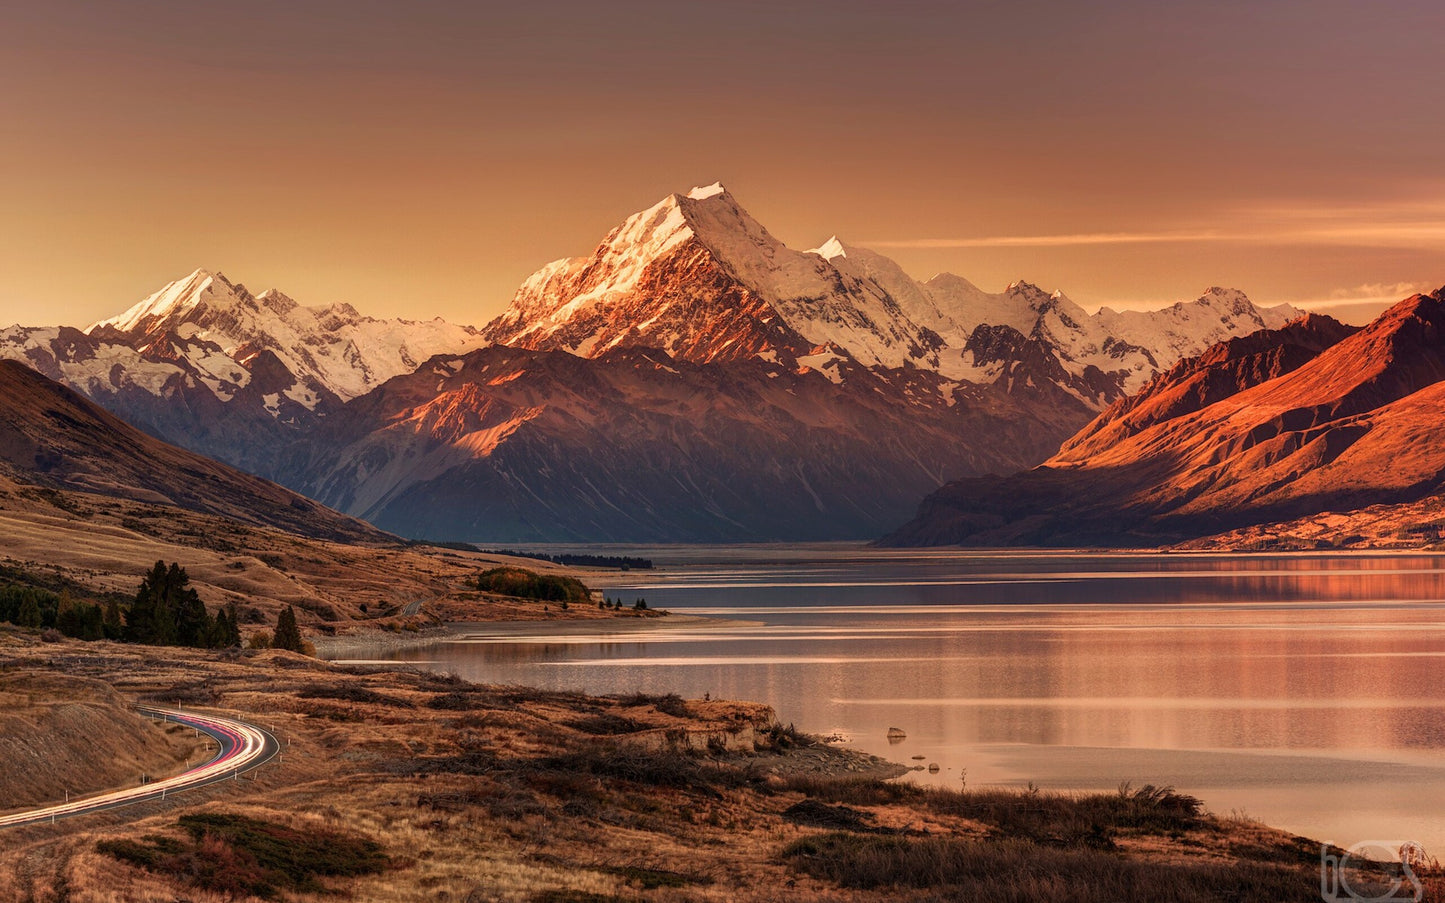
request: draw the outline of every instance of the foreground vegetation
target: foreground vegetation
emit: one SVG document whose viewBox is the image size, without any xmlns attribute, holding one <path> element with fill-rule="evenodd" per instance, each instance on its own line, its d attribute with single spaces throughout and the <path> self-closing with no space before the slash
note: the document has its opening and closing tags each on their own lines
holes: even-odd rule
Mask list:
<svg viewBox="0 0 1445 903">
<path fill-rule="evenodd" d="M 479 591 L 518 598 L 566 604 L 588 603 L 591 599 L 591 593 L 587 586 L 576 578 L 557 574 L 543 574 L 517 567 L 496 567 L 482 572 L 476 579 L 476 586 Z"/>
<path fill-rule="evenodd" d="M 100 604 L 76 600 L 67 588 L 58 593 L 17 582 L 0 585 L 0 621 L 20 627 L 53 630 L 63 636 L 89 641 L 108 639 L 146 645 L 220 649 L 239 647 L 242 642 L 237 606 L 233 602 L 211 615 L 182 566 L 157 561 L 141 582 L 133 601 L 124 606 L 113 596 L 103 610 Z M 314 655 L 314 648 L 302 638 L 293 605 L 282 610 L 272 633 L 252 633 L 252 648 L 275 648 Z"/>
<path fill-rule="evenodd" d="M 0 899 L 110 903 L 123 900 L 188 899 L 203 903 L 270 897 L 319 902 L 337 891 L 361 901 L 872 900 L 1314 900 L 1319 894 L 1319 846 L 1248 821 L 1212 817 L 1189 795 L 1153 787 L 1080 795 L 992 788 L 937 790 L 880 778 L 897 772 L 784 729 L 763 706 L 640 694 L 606 697 L 470 684 L 455 678 L 394 667 L 342 667 L 275 650 L 210 651 L 40 639 L 35 632 L 0 631 L 0 672 L 49 672 L 107 680 L 125 697 L 218 709 L 267 724 L 284 740 L 286 755 L 254 776 L 103 816 L 0 833 Z M 276 858 L 320 837 L 329 852 Z M 0 773 L 0 799 L 10 782 L 26 780 L 21 768 Z M 1445 890 L 1438 876 L 1431 876 L 1431 895 Z"/>
<path fill-rule="evenodd" d="M 275 822 L 228 813 L 210 812 L 180 816 L 176 826 L 184 834 L 178 837 L 175 833 L 149 834 L 136 841 L 122 838 L 100 841 L 98 851 L 157 874 L 175 877 L 194 887 L 231 896 L 251 896 L 274 899 L 284 891 L 322 892 L 328 888 L 322 879 L 379 874 L 392 865 L 375 840 L 335 830 L 303 831 Z"/>
</svg>

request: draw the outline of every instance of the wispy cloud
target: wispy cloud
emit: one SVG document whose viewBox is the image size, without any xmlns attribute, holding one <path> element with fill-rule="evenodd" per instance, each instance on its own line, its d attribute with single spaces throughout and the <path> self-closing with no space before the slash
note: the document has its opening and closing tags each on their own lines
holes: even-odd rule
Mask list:
<svg viewBox="0 0 1445 903">
<path fill-rule="evenodd" d="M 1289 302 L 1298 306 L 1327 311 L 1332 308 L 1372 305 L 1390 306 L 1413 294 L 1431 291 L 1439 286 L 1421 282 L 1397 282 L 1393 283 L 1369 283 L 1351 287 L 1335 289 L 1323 296 L 1303 298 Z"/>
<path fill-rule="evenodd" d="M 951 248 L 1054 247 L 1086 245 L 1104 245 L 1175 242 L 1201 242 L 1238 239 L 1215 232 L 1115 232 L 1111 233 L 1082 233 L 1051 235 L 978 237 L 970 238 L 931 238 L 865 241 L 861 244 L 877 248 L 909 248 L 928 249 Z"/>
<path fill-rule="evenodd" d="M 876 239 L 859 243 L 876 248 L 910 249 L 991 248 L 1030 248 L 1176 243 L 1253 243 L 1283 245 L 1358 245 L 1437 250 L 1445 248 L 1445 200 L 1413 200 L 1402 202 L 1352 206 L 1274 205 L 1220 212 L 1218 228 L 1021 235 Z"/>
</svg>

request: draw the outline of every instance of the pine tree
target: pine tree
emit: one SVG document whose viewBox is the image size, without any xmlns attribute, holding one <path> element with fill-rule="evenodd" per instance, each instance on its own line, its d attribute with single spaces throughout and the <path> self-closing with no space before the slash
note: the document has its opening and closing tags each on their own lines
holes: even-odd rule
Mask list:
<svg viewBox="0 0 1445 903">
<path fill-rule="evenodd" d="M 42 616 L 36 596 L 32 593 L 27 595 L 19 608 L 16 620 L 17 626 L 32 628 L 39 628 L 42 623 Z"/>
<path fill-rule="evenodd" d="M 166 588 L 168 573 L 163 561 L 157 561 L 152 569 L 144 578 L 126 618 L 125 639 L 130 642 L 154 645 L 171 643 L 174 639 L 174 620 L 166 605 Z"/>
<path fill-rule="evenodd" d="M 234 601 L 217 613 L 210 632 L 209 645 L 213 648 L 228 648 L 239 647 L 241 643 L 238 620 Z"/>
<path fill-rule="evenodd" d="M 297 652 L 303 652 L 304 648 L 293 606 L 288 606 L 279 616 L 272 640 L 272 647 Z"/>
<path fill-rule="evenodd" d="M 131 642 L 153 645 L 170 645 L 205 646 L 210 644 L 213 622 L 198 594 L 189 585 L 189 576 L 176 562 L 167 567 L 163 561 L 158 561 L 143 579 L 135 600 L 125 618 L 124 638 Z"/>
<path fill-rule="evenodd" d="M 120 606 L 118 601 L 112 598 L 104 610 L 103 629 L 105 638 L 113 640 L 121 639 L 124 634 L 124 628 Z"/>
<path fill-rule="evenodd" d="M 187 588 L 176 592 L 174 596 L 176 608 L 175 620 L 176 626 L 176 641 L 178 645 L 190 647 L 211 647 L 214 624 L 203 603 L 194 589 Z"/>
</svg>

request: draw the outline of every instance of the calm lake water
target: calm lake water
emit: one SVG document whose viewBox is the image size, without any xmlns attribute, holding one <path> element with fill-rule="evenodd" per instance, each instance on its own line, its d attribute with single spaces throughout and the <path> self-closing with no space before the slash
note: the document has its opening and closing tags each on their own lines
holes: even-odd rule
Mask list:
<svg viewBox="0 0 1445 903">
<path fill-rule="evenodd" d="M 939 774 L 913 773 L 911 780 L 1113 790 L 1121 781 L 1167 783 L 1200 796 L 1217 813 L 1241 812 L 1287 830 L 1347 845 L 1363 840 L 1417 839 L 1438 856 L 1445 852 L 1445 557 L 1366 555 L 1263 556 L 898 552 L 829 546 L 606 549 L 653 557 L 660 569 L 619 575 L 606 592 L 676 612 L 743 621 L 743 625 L 622 635 L 479 639 L 412 649 L 398 656 L 475 680 L 602 693 L 671 692 L 764 701 L 804 731 L 843 735 L 852 746 L 905 764 L 938 763 Z M 906 731 L 903 742 L 889 743 L 890 726 Z"/>
</svg>

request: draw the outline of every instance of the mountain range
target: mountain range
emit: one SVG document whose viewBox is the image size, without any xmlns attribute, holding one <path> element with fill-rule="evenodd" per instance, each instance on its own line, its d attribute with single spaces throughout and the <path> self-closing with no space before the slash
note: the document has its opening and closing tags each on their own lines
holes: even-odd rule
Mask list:
<svg viewBox="0 0 1445 903">
<path fill-rule="evenodd" d="M 17 326 L 0 333 L 0 356 L 23 361 L 155 436 L 270 479 L 387 530 L 415 537 L 510 541 L 691 541 L 871 538 L 908 519 L 922 496 L 958 478 L 1009 473 L 1037 465 L 1090 420 L 1177 363 L 1223 340 L 1281 327 L 1300 313 L 1286 306 L 1261 309 L 1237 291 L 1216 288 L 1161 310 L 1088 313 L 1063 295 L 1020 281 L 991 294 L 950 273 L 915 281 L 888 257 L 832 239 L 807 252 L 788 249 L 718 184 L 671 196 L 620 223 L 590 255 L 551 262 L 525 281 L 504 313 L 479 330 L 440 321 L 374 320 L 345 305 L 307 308 L 274 289 L 256 294 L 218 274 L 200 270 L 90 328 Z"/>
<path fill-rule="evenodd" d="M 1397 523 L 1408 541 L 1417 522 L 1428 522 L 1431 541 L 1438 539 L 1445 468 L 1445 290 L 1408 297 L 1361 330 L 1313 314 L 1278 328 L 1222 343 L 1156 377 L 1139 394 L 1119 400 L 1038 467 L 1001 480 L 964 479 L 945 486 L 925 500 L 915 518 L 884 540 L 897 545 L 1160 545 L 1278 523 L 1328 515 L 1337 519 L 1334 528 L 1314 532 L 1315 545 L 1351 545 L 1350 512 L 1371 508 L 1370 522 Z M 1391 505 L 1414 514 L 1391 519 Z M 1306 535 L 1299 524 L 1284 532 Z"/>
</svg>

